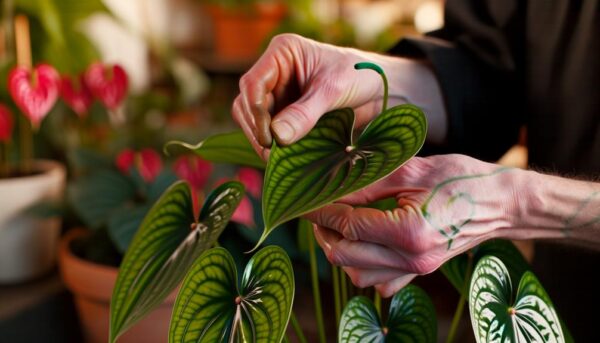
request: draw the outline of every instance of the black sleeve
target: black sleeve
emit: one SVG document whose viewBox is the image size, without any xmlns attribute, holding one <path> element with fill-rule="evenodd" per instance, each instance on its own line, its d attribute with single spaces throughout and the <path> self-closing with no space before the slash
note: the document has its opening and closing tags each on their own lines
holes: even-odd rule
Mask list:
<svg viewBox="0 0 600 343">
<path fill-rule="evenodd" d="M 467 154 L 485 160 L 492 161 L 498 159 L 508 148 L 517 142 L 519 129 L 524 123 L 525 108 L 524 95 L 524 78 L 521 72 L 523 39 L 525 34 L 521 8 L 517 0 L 447 0 L 445 12 L 445 27 L 422 38 L 404 39 L 390 50 L 392 54 L 429 60 L 440 84 L 449 118 L 448 144 L 444 147 L 429 147 L 429 153 L 454 152 Z"/>
</svg>

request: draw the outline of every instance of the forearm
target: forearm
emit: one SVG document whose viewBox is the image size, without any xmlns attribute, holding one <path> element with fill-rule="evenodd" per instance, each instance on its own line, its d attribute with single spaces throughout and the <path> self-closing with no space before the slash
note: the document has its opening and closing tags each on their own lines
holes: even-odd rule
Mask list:
<svg viewBox="0 0 600 343">
<path fill-rule="evenodd" d="M 512 228 L 509 228 L 507 234 L 513 238 L 555 238 L 568 239 L 596 245 L 600 245 L 600 183 L 581 181 L 537 173 L 533 171 L 524 171 L 519 173 L 518 187 L 515 195 L 516 203 Z"/>
</svg>

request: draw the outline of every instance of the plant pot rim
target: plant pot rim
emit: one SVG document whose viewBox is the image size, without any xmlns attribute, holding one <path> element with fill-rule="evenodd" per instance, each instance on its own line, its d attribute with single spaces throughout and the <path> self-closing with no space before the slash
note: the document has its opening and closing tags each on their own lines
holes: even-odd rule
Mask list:
<svg viewBox="0 0 600 343">
<path fill-rule="evenodd" d="M 70 230 L 62 237 L 59 246 L 59 263 L 61 276 L 67 288 L 74 293 L 99 302 L 110 302 L 113 290 L 118 274 L 119 268 L 89 261 L 82 258 L 73 253 L 71 249 L 71 244 L 74 240 L 88 236 L 90 234 L 89 230 L 79 227 Z M 161 306 L 168 306 L 174 304 L 178 291 L 177 287 L 165 300 Z"/>
<path fill-rule="evenodd" d="M 39 180 L 50 177 L 56 174 L 62 174 L 66 172 L 66 169 L 63 163 L 55 160 L 43 159 L 33 159 L 32 164 L 33 168 L 39 172 L 29 175 L 18 176 L 14 177 L 0 178 L 0 188 L 4 185 L 10 184 L 12 185 L 16 183 L 27 183 Z"/>
</svg>

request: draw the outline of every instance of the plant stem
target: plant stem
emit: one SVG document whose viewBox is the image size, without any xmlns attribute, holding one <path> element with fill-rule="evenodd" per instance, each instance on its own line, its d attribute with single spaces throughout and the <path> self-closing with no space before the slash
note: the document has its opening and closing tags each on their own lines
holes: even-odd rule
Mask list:
<svg viewBox="0 0 600 343">
<path fill-rule="evenodd" d="M 381 297 L 379 293 L 375 289 L 374 296 L 374 304 L 376 311 L 380 318 L 381 318 Z"/>
<path fill-rule="evenodd" d="M 294 313 L 292 311 L 291 315 L 290 320 L 295 333 L 300 343 L 307 343 L 306 337 L 305 337 L 301 327 L 298 322 L 296 318 Z"/>
<path fill-rule="evenodd" d="M 473 255 L 469 254 L 467 262 L 467 266 L 463 286 L 454 316 L 451 325 L 446 341 L 446 343 L 450 343 L 454 342 L 455 337 L 462 315 L 466 301 L 466 296 L 470 282 L 473 264 Z"/>
<path fill-rule="evenodd" d="M 387 109 L 388 95 L 388 82 L 387 77 L 384 72 L 382 68 L 378 65 L 370 62 L 363 62 L 359 63 L 356 63 L 354 67 L 354 68 L 358 70 L 365 69 L 370 69 L 376 71 L 381 77 L 383 82 L 384 90 L 382 110 L 381 112 L 385 111 Z"/>
<path fill-rule="evenodd" d="M 32 168 L 33 148 L 32 139 L 33 141 L 32 129 L 30 124 L 28 120 L 24 116 L 20 116 L 20 140 L 21 144 L 20 148 L 21 152 L 20 156 L 21 160 L 21 169 L 22 173 L 26 175 L 32 172 Z"/>
<path fill-rule="evenodd" d="M 341 304 L 339 284 L 339 270 L 337 266 L 333 265 L 331 265 L 332 271 L 332 280 L 334 296 L 335 317 L 336 321 L 336 327 L 339 323 L 341 318 Z"/>
<path fill-rule="evenodd" d="M 9 161 L 9 144 L 10 143 L 6 142 L 4 143 L 0 143 L 0 177 L 8 177 L 10 172 Z"/>
<path fill-rule="evenodd" d="M 326 343 L 326 337 L 321 303 L 321 299 L 319 287 L 319 283 L 317 265 L 317 261 L 316 250 L 314 240 L 314 236 L 313 230 L 307 230 L 306 229 L 309 249 L 310 264 L 312 284 L 313 291 L 313 295 L 315 310 L 315 314 L 320 341 L 322 343 Z"/>
<path fill-rule="evenodd" d="M 341 294 L 341 308 L 345 308 L 348 298 L 348 294 L 346 276 L 346 274 L 341 268 L 339 272 L 340 276 Z"/>
</svg>

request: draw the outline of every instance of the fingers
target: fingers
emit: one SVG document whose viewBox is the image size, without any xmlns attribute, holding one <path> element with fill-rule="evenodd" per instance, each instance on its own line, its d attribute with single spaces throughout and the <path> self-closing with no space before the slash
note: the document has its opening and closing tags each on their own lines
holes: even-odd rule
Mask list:
<svg viewBox="0 0 600 343">
<path fill-rule="evenodd" d="M 375 289 L 379 292 L 381 296 L 385 298 L 393 296 L 396 293 L 401 289 L 410 283 L 416 276 L 416 274 L 406 274 L 386 283 L 375 285 Z"/>
<path fill-rule="evenodd" d="M 337 232 L 321 227 L 315 226 L 315 237 L 330 262 L 335 265 L 366 269 L 379 269 L 388 268 L 406 270 L 410 271 L 412 267 L 405 257 L 400 253 L 380 245 L 376 244 L 358 241 L 352 241 L 345 239 Z"/>
<path fill-rule="evenodd" d="M 254 117 L 248 112 L 242 109 L 243 107 L 243 102 L 240 95 L 234 101 L 232 108 L 233 117 L 243 131 L 253 147 L 257 154 L 263 158 L 263 160 L 267 160 L 269 152 L 270 151 L 260 144 L 255 133 L 256 132 L 255 125 Z"/>
<path fill-rule="evenodd" d="M 364 288 L 386 283 L 387 283 L 408 274 L 401 270 L 385 268 L 386 269 L 367 269 L 348 267 L 343 267 L 343 269 L 350 278 L 354 285 L 360 288 Z"/>
<path fill-rule="evenodd" d="M 331 100 L 323 95 L 324 91 L 316 91 L 321 85 L 315 84 L 296 101 L 283 109 L 275 116 L 271 124 L 271 128 L 278 144 L 285 145 L 292 144 L 303 137 L 313 128 L 320 117 L 331 109 Z"/>
</svg>

